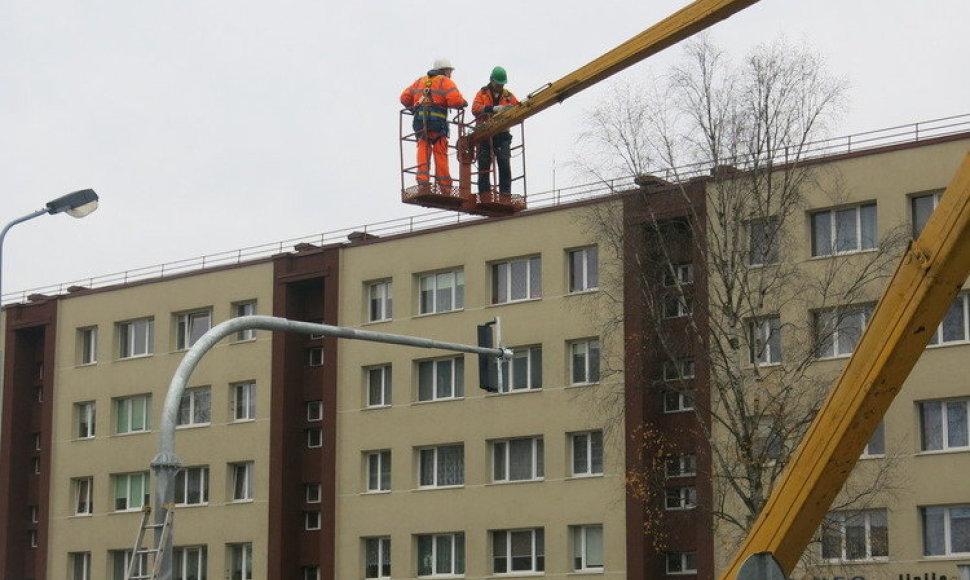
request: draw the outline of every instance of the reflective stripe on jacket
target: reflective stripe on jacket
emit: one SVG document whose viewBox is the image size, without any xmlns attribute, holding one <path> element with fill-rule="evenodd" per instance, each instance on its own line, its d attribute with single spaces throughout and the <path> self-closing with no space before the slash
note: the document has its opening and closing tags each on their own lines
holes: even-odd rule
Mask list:
<svg viewBox="0 0 970 580">
<path fill-rule="evenodd" d="M 400 99 L 401 104 L 410 109 L 414 114 L 413 127 L 415 131 L 427 131 L 448 135 L 447 109 L 467 106 L 467 102 L 463 97 L 454 82 L 448 77 L 438 71 L 431 70 L 427 75 L 420 78 L 402 92 Z"/>
<path fill-rule="evenodd" d="M 488 84 L 479 90 L 475 97 L 472 107 L 472 112 L 475 117 L 477 122 L 484 122 L 493 116 L 492 107 L 498 105 L 517 105 L 520 103 L 511 92 L 503 88 L 496 102 L 495 95 Z"/>
</svg>

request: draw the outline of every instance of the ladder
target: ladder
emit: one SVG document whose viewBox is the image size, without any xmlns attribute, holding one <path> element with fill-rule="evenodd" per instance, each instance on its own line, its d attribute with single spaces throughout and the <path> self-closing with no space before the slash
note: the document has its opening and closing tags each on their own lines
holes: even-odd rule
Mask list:
<svg viewBox="0 0 970 580">
<path fill-rule="evenodd" d="M 142 519 L 136 537 L 130 559 L 126 568 L 125 580 L 157 580 L 162 560 L 160 552 L 166 541 L 170 531 L 173 514 L 171 507 L 167 508 L 164 521 L 160 524 L 150 522 L 152 510 L 150 504 L 142 507 Z M 159 548 L 142 548 L 146 530 L 156 530 L 160 528 L 160 537 L 157 543 Z M 143 555 L 147 555 L 151 561 L 150 565 L 141 566 Z M 150 568 L 151 572 L 146 572 L 146 568 Z"/>
</svg>

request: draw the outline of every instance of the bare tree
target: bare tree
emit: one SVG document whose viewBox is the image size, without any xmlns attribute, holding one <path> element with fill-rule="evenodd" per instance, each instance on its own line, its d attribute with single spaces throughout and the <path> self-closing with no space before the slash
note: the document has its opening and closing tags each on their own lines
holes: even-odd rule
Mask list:
<svg viewBox="0 0 970 580">
<path fill-rule="evenodd" d="M 601 204 L 590 210 L 590 222 L 625 268 L 605 295 L 623 305 L 608 326 L 626 333 L 626 387 L 644 389 L 647 397 L 693 411 L 695 420 L 681 426 L 666 425 L 662 414 L 626 430 L 639 460 L 628 466 L 631 493 L 650 505 L 662 500 L 663 479 L 654 472 L 668 467 L 662 458 L 678 451 L 671 441 L 686 438 L 705 442 L 703 454 L 711 493 L 697 495 L 697 509 L 708 509 L 714 520 L 741 534 L 749 528 L 821 403 L 841 364 L 821 361 L 851 352 L 908 233 L 901 228 L 886 228 L 878 240 L 875 228 L 853 232 L 854 248 L 842 247 L 843 226 L 832 225 L 830 237 L 820 229 L 809 248 L 804 241 L 805 216 L 810 207 L 837 207 L 848 199 L 835 171 L 809 157 L 837 120 L 844 100 L 845 83 L 828 74 L 821 60 L 809 51 L 780 42 L 760 47 L 736 66 L 704 37 L 686 44 L 684 62 L 654 82 L 650 93 L 629 84 L 614 85 L 613 94 L 591 113 L 583 136 L 585 169 L 600 179 L 617 170 L 636 175 L 642 190 L 623 195 L 624 214 L 618 218 L 615 204 Z M 845 494 L 843 508 L 858 504 L 888 488 L 886 473 L 880 473 Z M 833 259 L 805 260 L 805 254 L 837 256 Z M 662 518 L 648 533 L 663 534 Z"/>
</svg>

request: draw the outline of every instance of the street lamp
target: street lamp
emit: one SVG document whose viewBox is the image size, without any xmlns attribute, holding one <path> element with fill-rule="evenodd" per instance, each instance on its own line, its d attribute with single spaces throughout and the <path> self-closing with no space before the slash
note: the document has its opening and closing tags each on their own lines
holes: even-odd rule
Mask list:
<svg viewBox="0 0 970 580">
<path fill-rule="evenodd" d="M 55 214 L 64 212 L 76 218 L 82 218 L 98 208 L 98 196 L 93 189 L 84 189 L 64 195 L 49 202 L 41 209 L 9 222 L 0 233 L 0 306 L 2 306 L 2 259 L 3 241 L 9 229 L 15 225 L 45 214 Z"/>
</svg>

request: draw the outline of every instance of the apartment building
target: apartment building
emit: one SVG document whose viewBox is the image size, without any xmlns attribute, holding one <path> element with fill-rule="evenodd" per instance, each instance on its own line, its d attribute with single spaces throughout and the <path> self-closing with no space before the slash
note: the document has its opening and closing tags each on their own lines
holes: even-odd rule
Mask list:
<svg viewBox="0 0 970 580">
<path fill-rule="evenodd" d="M 651 219 L 703 215 L 714 181 L 698 178 L 683 186 L 640 179 L 639 190 L 532 210 L 513 217 L 473 221 L 388 236 L 358 235 L 327 245 L 300 244 L 288 252 L 242 263 L 106 288 L 82 288 L 5 307 L 5 385 L 0 444 L 0 562 L 4 578 L 120 579 L 154 479 L 147 466 L 157 450 L 159 416 L 172 374 L 188 347 L 212 326 L 235 316 L 260 314 L 473 344 L 477 325 L 500 319 L 502 340 L 516 355 L 502 367 L 507 381 L 496 394 L 480 390 L 476 357 L 437 350 L 265 331 L 245 331 L 218 344 L 193 373 L 180 409 L 175 449 L 185 468 L 177 481 L 175 514 L 176 578 L 255 579 L 496 577 L 713 579 L 734 548 L 736 537 L 717 522 L 710 508 L 721 492 L 710 446 L 698 434 L 710 426 L 710 369 L 697 343 L 685 341 L 674 354 L 640 348 L 654 321 L 633 304 L 641 282 L 630 275 L 636 233 Z M 970 459 L 967 420 L 970 390 L 964 377 L 970 345 L 970 293 L 963 292 L 888 414 L 857 470 L 860 482 L 890 462 L 894 482 L 863 507 L 833 514 L 811 550 L 817 556 L 800 578 L 962 579 L 970 567 Z M 919 229 L 970 145 L 970 133 L 818 159 L 822 177 L 807 193 L 790 239 L 798 241 L 779 255 L 805 271 L 873 249 L 868 244 L 894 228 Z M 663 292 L 687 290 L 696 308 L 674 299 L 661 320 L 671 328 L 704 327 L 709 284 L 701 255 L 684 243 L 673 279 L 655 278 Z M 790 329 L 824 324 L 826 309 L 785 307 L 772 323 L 748 327 L 762 338 L 758 352 L 739 351 L 748 369 L 781 364 L 797 343 Z M 676 446 L 665 450 L 660 493 L 647 502 L 628 491 L 627 471 L 644 461 L 638 427 L 647 422 L 676 436 Z M 843 365 L 879 291 L 873 286 L 818 351 L 811 372 L 829 377 Z M 619 219 L 628 236 L 619 246 L 595 220 Z M 671 532 L 659 543 L 648 532 L 659 527 Z"/>
</svg>

